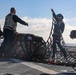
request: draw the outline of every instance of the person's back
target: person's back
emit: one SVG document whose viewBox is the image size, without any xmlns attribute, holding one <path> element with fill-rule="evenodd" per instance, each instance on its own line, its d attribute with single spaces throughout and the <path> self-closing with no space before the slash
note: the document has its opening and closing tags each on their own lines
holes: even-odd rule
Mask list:
<svg viewBox="0 0 76 75">
<path fill-rule="evenodd" d="M 21 23 L 21 24 L 29 26 L 27 25 L 29 24 L 19 18 L 16 14 L 16 9 L 12 7 L 10 10 L 10 13 L 6 16 L 4 25 L 4 29 L 6 29 L 13 30 L 14 34 L 16 32 L 17 22 Z"/>
<path fill-rule="evenodd" d="M 4 29 L 14 30 L 13 31 L 15 32 L 16 31 L 17 23 L 14 22 L 12 17 L 13 17 L 14 14 L 10 13 L 6 16 L 5 20 Z"/>
</svg>

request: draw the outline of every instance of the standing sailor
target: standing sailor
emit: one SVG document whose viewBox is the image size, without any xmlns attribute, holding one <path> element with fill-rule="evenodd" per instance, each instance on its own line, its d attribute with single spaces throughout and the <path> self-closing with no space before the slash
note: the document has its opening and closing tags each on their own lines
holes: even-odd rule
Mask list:
<svg viewBox="0 0 76 75">
<path fill-rule="evenodd" d="M 24 25 L 28 26 L 28 23 L 27 23 L 19 18 L 16 14 L 16 10 L 13 6 L 10 10 L 10 12 L 5 18 L 5 24 L 4 22 L 3 32 L 4 40 L 1 46 L 1 53 L 4 53 L 5 58 L 6 57 L 11 56 L 12 51 L 11 53 L 11 51 L 13 44 L 14 39 L 14 35 L 18 33 L 16 32 L 17 22 L 18 22 Z"/>
<path fill-rule="evenodd" d="M 62 14 L 57 14 L 57 16 L 52 8 L 51 10 L 53 14 L 53 18 L 55 19 L 54 25 L 53 36 L 53 54 L 52 58 L 55 59 L 55 54 L 57 50 L 56 45 L 57 44 L 60 49 L 63 53 L 64 54 L 64 58 L 66 58 L 66 53 L 65 48 L 63 48 L 60 42 L 61 42 L 62 33 L 64 32 L 65 25 L 63 21 L 63 17 L 64 18 Z"/>
</svg>

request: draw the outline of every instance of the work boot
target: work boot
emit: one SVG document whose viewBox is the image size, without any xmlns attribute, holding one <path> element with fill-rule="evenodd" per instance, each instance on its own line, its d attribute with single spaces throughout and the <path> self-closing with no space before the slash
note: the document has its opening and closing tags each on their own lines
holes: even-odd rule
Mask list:
<svg viewBox="0 0 76 75">
<path fill-rule="evenodd" d="M 48 63 L 51 64 L 55 64 L 55 58 L 53 56 L 51 60 L 50 59 Z"/>
</svg>

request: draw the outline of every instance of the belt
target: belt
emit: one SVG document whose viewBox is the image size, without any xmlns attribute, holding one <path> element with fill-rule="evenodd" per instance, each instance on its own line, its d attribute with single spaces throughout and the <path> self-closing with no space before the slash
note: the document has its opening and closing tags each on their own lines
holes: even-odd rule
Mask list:
<svg viewBox="0 0 76 75">
<path fill-rule="evenodd" d="M 13 30 L 13 28 L 6 26 L 4 26 L 4 30 L 5 29 Z"/>
</svg>

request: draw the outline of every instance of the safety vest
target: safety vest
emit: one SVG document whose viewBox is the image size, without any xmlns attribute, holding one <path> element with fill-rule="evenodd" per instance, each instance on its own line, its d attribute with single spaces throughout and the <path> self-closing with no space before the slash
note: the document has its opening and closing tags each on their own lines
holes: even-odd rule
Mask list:
<svg viewBox="0 0 76 75">
<path fill-rule="evenodd" d="M 12 18 L 14 14 L 11 13 L 7 15 L 5 19 L 4 28 L 5 29 L 14 30 L 12 31 L 16 32 L 17 23 L 14 22 Z"/>
</svg>

